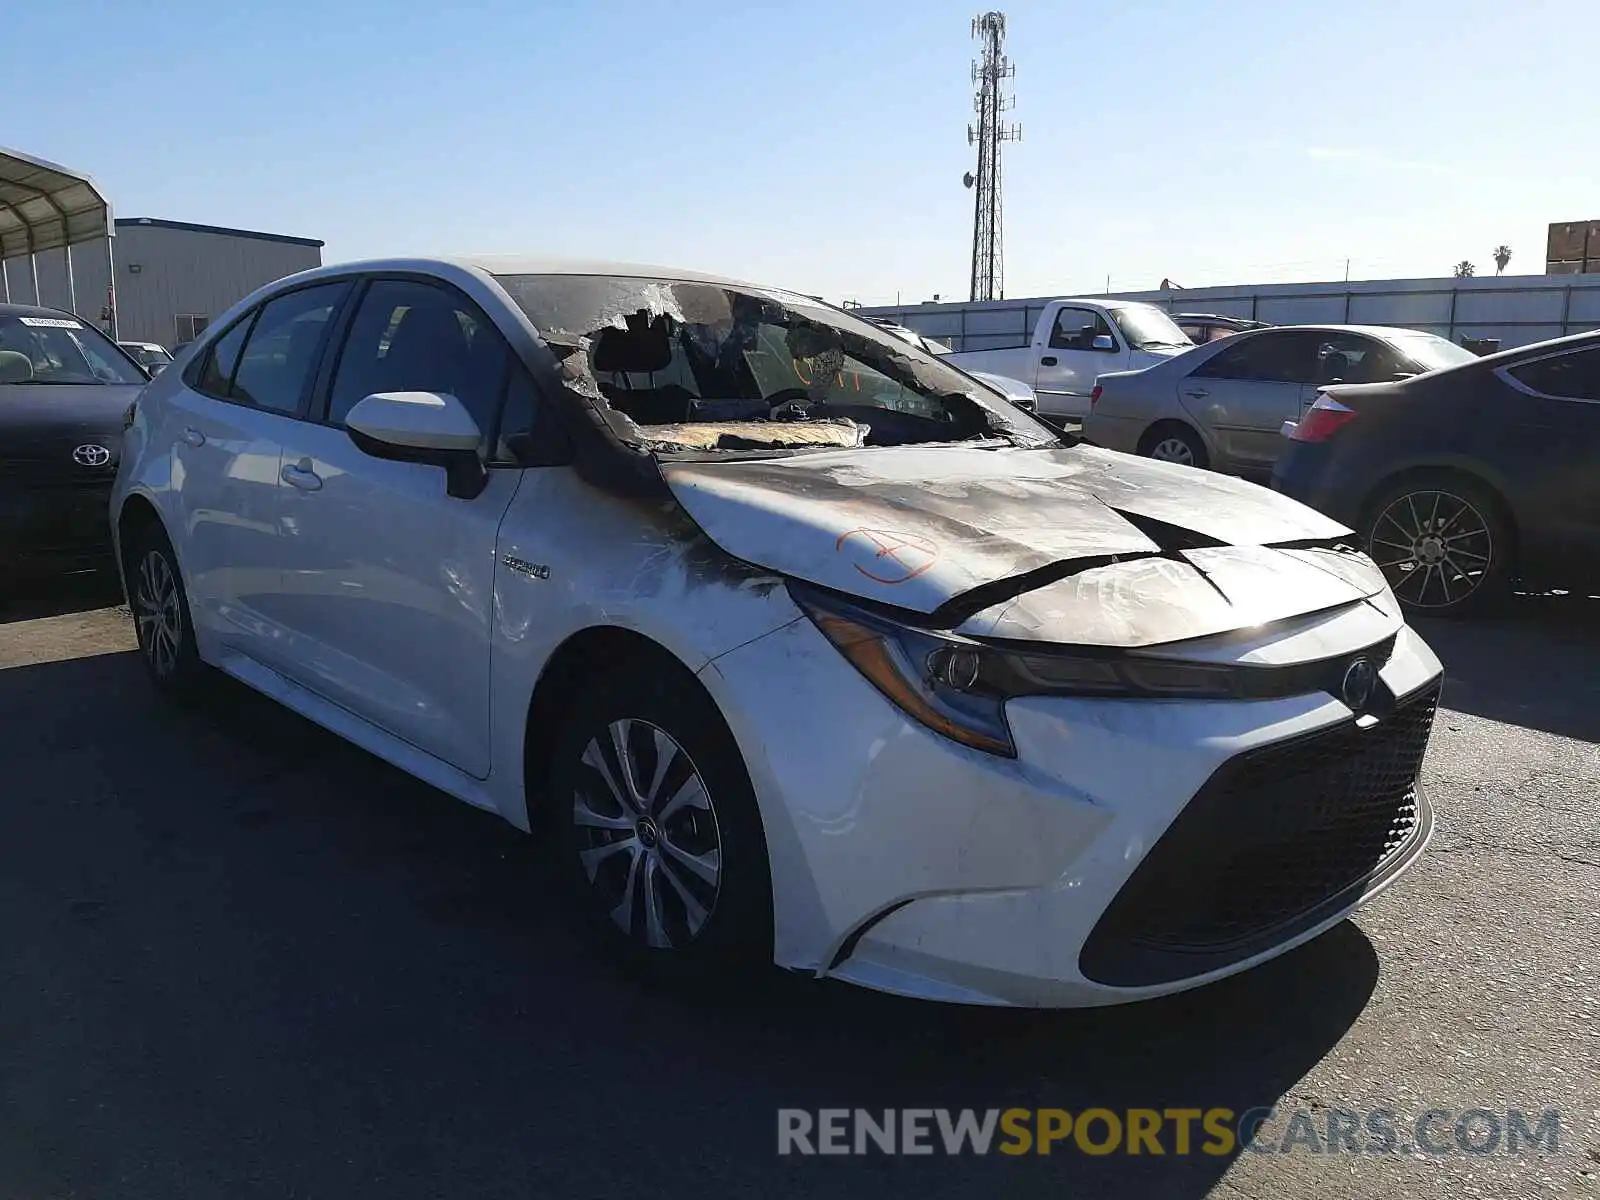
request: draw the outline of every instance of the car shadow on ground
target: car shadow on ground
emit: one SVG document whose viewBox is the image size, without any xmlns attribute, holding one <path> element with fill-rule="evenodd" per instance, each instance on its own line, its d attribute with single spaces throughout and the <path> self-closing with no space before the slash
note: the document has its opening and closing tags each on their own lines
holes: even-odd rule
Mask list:
<svg viewBox="0 0 1600 1200">
<path fill-rule="evenodd" d="M 122 604 L 124 600 L 120 581 L 114 571 L 94 571 L 41 580 L 14 582 L 0 586 L 0 625 L 22 621 L 85 612 Z"/>
<path fill-rule="evenodd" d="M 696 1196 L 734 1191 L 880 1197 L 888 1187 L 942 1198 L 1000 1186 L 1010 1195 L 1203 1196 L 1235 1155 L 1190 1155 L 1092 1157 L 1062 1145 L 1050 1157 L 778 1158 L 779 1108 L 1229 1108 L 1238 1113 L 1277 1101 L 1347 1032 L 1374 990 L 1379 963 L 1370 942 L 1349 922 L 1269 965 L 1193 993 L 1128 1007 L 1075 1012 L 1020 1012 L 934 1006 L 763 971 L 666 979 L 646 976 L 591 941 L 550 864 L 550 847 L 420 784 L 245 689 L 225 683 L 196 710 L 154 702 L 131 652 L 0 670 L 0 730 L 8 741 L 8 836 L 0 845 L 0 935 L 10 954 L 0 978 L 0 1058 L 25 1085 L 0 1099 L 0 1125 L 37 1131 L 33 1142 L 0 1138 L 0 1191 L 76 1187 L 80 1194 L 260 1194 L 423 1195 L 616 1194 L 627 1188 Z"/>
<path fill-rule="evenodd" d="M 1445 664 L 1447 679 L 1443 700 L 1447 709 L 1582 740 L 1600 741 L 1600 599 L 1573 595 L 1543 594 L 1513 596 L 1498 613 L 1484 617 L 1449 619 L 1417 619 L 1412 622 Z"/>
</svg>

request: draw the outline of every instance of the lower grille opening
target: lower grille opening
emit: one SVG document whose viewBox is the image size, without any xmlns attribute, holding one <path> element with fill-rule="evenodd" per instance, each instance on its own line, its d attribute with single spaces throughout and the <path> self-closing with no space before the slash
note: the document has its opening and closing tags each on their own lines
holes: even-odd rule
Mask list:
<svg viewBox="0 0 1600 1200">
<path fill-rule="evenodd" d="M 1403 701 L 1380 723 L 1365 729 L 1354 722 L 1242 753 L 1218 769 L 1147 855 L 1097 923 L 1080 956 L 1080 969 L 1090 978 L 1110 986 L 1140 986 L 1186 979 L 1246 959 L 1302 932 L 1348 902 L 1356 890 L 1381 878 L 1425 832 L 1431 817 L 1416 785 L 1441 690 L 1437 684 Z"/>
</svg>

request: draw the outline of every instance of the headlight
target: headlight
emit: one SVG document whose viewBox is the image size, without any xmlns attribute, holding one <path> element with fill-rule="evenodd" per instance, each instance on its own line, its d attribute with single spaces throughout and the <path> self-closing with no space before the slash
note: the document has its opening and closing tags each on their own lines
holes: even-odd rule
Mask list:
<svg viewBox="0 0 1600 1200">
<path fill-rule="evenodd" d="M 1135 698 L 1240 698 L 1270 693 L 1265 683 L 1289 683 L 1288 678 L 1267 670 L 1139 657 L 1117 649 L 1100 655 L 1090 651 L 1023 650 L 997 646 L 911 625 L 814 587 L 790 580 L 789 592 L 820 631 L 875 687 L 911 717 L 938 733 L 979 750 L 1011 757 L 1017 755 L 1004 712 L 1005 700 L 1034 694 Z"/>
</svg>

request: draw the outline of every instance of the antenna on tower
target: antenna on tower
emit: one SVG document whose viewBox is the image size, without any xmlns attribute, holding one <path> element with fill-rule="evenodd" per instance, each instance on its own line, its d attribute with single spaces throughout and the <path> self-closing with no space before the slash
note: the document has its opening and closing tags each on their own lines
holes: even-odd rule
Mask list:
<svg viewBox="0 0 1600 1200">
<path fill-rule="evenodd" d="M 968 142 L 978 146 L 977 172 L 963 174 L 963 185 L 975 191 L 971 276 L 971 301 L 1003 299 L 1003 227 L 1001 181 L 1001 146 L 1005 141 L 1021 141 L 1021 125 L 1001 124 L 1000 114 L 1015 108 L 1015 97 L 1002 94 L 1005 81 L 1013 77 L 1016 70 L 1003 52 L 1006 22 L 1005 14 L 992 10 L 972 19 L 971 36 L 981 42 L 980 58 L 972 64 L 972 81 L 980 85 L 973 102 L 978 118 L 976 127 L 968 125 Z"/>
</svg>

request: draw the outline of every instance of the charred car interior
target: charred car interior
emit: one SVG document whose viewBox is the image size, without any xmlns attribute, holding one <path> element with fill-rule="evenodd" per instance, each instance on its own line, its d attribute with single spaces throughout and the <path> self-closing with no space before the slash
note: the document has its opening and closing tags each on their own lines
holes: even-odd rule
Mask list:
<svg viewBox="0 0 1600 1200">
<path fill-rule="evenodd" d="M 559 355 L 568 386 L 606 406 L 615 432 L 625 440 L 662 452 L 864 447 L 993 440 L 1006 445 L 1055 445 L 1058 436 L 962 374 L 864 321 L 801 296 L 694 281 L 579 275 L 522 275 L 497 279 Z"/>
</svg>

